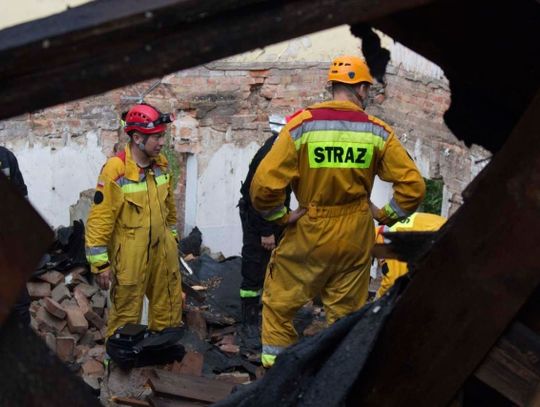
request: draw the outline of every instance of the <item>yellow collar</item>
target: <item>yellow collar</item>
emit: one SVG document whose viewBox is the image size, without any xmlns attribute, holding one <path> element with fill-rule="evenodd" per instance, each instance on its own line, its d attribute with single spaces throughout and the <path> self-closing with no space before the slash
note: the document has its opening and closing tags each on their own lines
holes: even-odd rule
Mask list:
<svg viewBox="0 0 540 407">
<path fill-rule="evenodd" d="M 315 109 L 328 108 L 341 110 L 356 111 L 363 111 L 363 109 L 359 106 L 350 101 L 332 100 L 311 105 L 308 109 Z"/>
<path fill-rule="evenodd" d="M 125 172 L 124 176 L 129 180 L 138 182 L 140 179 L 140 168 L 135 161 L 132 156 L 131 149 L 131 142 L 126 144 L 124 151 L 125 153 Z M 157 165 L 163 168 L 167 168 L 168 162 L 166 158 L 163 154 L 159 154 L 157 157 L 153 158 L 150 165 Z"/>
</svg>

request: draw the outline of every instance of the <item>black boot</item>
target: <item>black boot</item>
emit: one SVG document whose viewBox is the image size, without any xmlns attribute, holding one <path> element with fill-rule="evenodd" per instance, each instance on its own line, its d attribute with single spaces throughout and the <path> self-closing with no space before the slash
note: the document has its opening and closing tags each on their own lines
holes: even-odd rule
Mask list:
<svg viewBox="0 0 540 407">
<path fill-rule="evenodd" d="M 241 298 L 242 308 L 242 322 L 239 334 L 241 341 L 241 350 L 245 353 L 260 353 L 262 348 L 261 341 L 260 323 L 259 322 L 260 296 L 255 297 L 245 298 Z"/>
</svg>

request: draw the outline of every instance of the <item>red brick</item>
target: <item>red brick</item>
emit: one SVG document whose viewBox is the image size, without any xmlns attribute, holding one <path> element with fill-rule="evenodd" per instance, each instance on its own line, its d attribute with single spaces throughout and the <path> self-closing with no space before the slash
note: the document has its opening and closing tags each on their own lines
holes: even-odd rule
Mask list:
<svg viewBox="0 0 540 407">
<path fill-rule="evenodd" d="M 50 283 L 53 287 L 64 281 L 64 275 L 57 271 L 54 270 L 46 272 L 38 277 L 39 279 L 44 281 Z"/>
<path fill-rule="evenodd" d="M 72 362 L 74 359 L 75 342 L 75 338 L 68 336 L 60 336 L 56 338 L 56 352 L 58 356 L 62 361 L 67 362 Z"/>
<path fill-rule="evenodd" d="M 58 303 L 62 303 L 63 299 L 71 298 L 71 294 L 69 290 L 64 283 L 60 283 L 53 289 L 51 294 L 53 299 Z"/>
<path fill-rule="evenodd" d="M 66 307 L 67 317 L 67 322 L 70 332 L 79 334 L 84 335 L 88 329 L 88 323 L 83 313 L 80 308 L 76 307 Z"/>
<path fill-rule="evenodd" d="M 96 332 L 95 328 L 91 328 L 94 330 L 89 330 L 80 338 L 79 343 L 81 345 L 85 345 L 91 347 L 95 346 L 95 332 Z"/>
<path fill-rule="evenodd" d="M 84 283 L 81 283 L 77 285 L 77 288 L 88 298 L 92 297 L 97 291 L 98 293 L 99 288 L 95 286 L 92 286 L 88 284 Z"/>
<path fill-rule="evenodd" d="M 75 348 L 74 355 L 75 358 L 77 362 L 78 363 L 82 364 L 91 358 L 89 356 L 90 347 L 87 345 L 77 345 Z"/>
<path fill-rule="evenodd" d="M 171 370 L 176 373 L 186 374 L 194 376 L 202 376 L 202 372 L 204 361 L 204 356 L 200 353 L 192 351 L 187 352 L 181 362 L 174 362 L 173 366 Z"/>
<path fill-rule="evenodd" d="M 84 314 L 90 310 L 91 310 L 90 302 L 89 301 L 85 293 L 84 293 L 82 287 L 81 289 L 82 284 L 80 284 L 73 289 L 73 295 L 82 313 Z"/>
<path fill-rule="evenodd" d="M 92 310 L 100 316 L 104 315 L 103 314 L 104 309 L 106 305 L 106 298 L 102 293 L 98 291 L 97 293 L 92 296 L 91 302 Z"/>
<path fill-rule="evenodd" d="M 65 327 L 67 322 L 64 320 L 59 319 L 55 317 L 50 314 L 42 307 L 37 311 L 35 320 L 37 325 L 38 329 L 44 332 L 49 332 L 57 334 L 62 331 Z"/>
<path fill-rule="evenodd" d="M 64 319 L 66 316 L 66 312 L 62 306 L 57 302 L 50 298 L 45 298 L 44 306 L 47 311 L 54 316 L 60 319 Z"/>
<path fill-rule="evenodd" d="M 103 364 L 93 359 L 88 359 L 82 366 L 83 375 L 88 376 L 103 376 L 104 374 L 104 368 Z"/>
<path fill-rule="evenodd" d="M 39 299 L 45 297 L 50 297 L 51 295 L 51 287 L 49 283 L 43 282 L 28 282 L 27 285 L 28 290 L 29 294 L 32 299 Z"/>
<path fill-rule="evenodd" d="M 92 358 L 102 363 L 105 357 L 106 350 L 104 345 L 97 345 L 89 350 L 88 355 L 88 357 Z"/>
<path fill-rule="evenodd" d="M 105 322 L 104 321 L 98 314 L 91 310 L 88 310 L 88 311 L 84 313 L 85 318 L 95 327 L 99 329 L 103 328 L 105 326 Z"/>
</svg>

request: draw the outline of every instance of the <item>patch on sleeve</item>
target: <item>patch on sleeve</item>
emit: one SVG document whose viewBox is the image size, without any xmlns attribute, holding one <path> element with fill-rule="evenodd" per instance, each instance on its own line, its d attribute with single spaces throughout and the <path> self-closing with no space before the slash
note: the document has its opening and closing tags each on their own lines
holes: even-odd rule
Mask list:
<svg viewBox="0 0 540 407">
<path fill-rule="evenodd" d="M 100 191 L 96 191 L 94 197 L 94 202 L 96 205 L 101 203 L 102 201 L 103 203 L 104 196 L 102 192 Z"/>
</svg>

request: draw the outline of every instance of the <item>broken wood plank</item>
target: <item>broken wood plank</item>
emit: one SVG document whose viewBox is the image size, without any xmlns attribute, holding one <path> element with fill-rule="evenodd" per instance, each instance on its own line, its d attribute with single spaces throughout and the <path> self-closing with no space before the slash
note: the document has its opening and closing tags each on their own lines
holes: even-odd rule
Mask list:
<svg viewBox="0 0 540 407">
<path fill-rule="evenodd" d="M 153 395 L 149 397 L 149 402 L 152 407 L 192 407 L 207 406 L 211 404 L 206 403 L 189 400 L 174 399 Z"/>
<path fill-rule="evenodd" d="M 135 407 L 151 407 L 150 403 L 144 400 L 142 400 L 131 398 L 126 397 L 112 396 L 111 400 L 115 403 L 117 404 L 130 406 Z"/>
<path fill-rule="evenodd" d="M 451 218 L 427 256 L 416 265 L 416 272 L 395 307 L 379 337 L 364 372 L 353 389 L 352 404 L 367 406 L 396 405 L 413 405 L 422 406 L 445 405 L 451 400 L 467 377 L 471 375 L 540 282 L 536 259 L 532 256 L 522 256 L 518 253 L 535 253 L 540 236 L 540 219 L 537 215 L 540 203 L 536 190 L 540 185 L 540 144 L 536 141 L 540 130 L 540 92 L 535 98 L 503 148 L 479 175 L 471 188 L 465 193 L 466 201 L 456 214 Z M 398 337 L 400 347 L 394 346 Z"/>
<path fill-rule="evenodd" d="M 135 407 L 151 407 L 150 403 L 144 400 L 135 399 L 126 397 L 112 396 L 111 400 L 115 403 L 117 404 L 130 406 Z"/>
<path fill-rule="evenodd" d="M 91 2 L 55 15 L 0 31 L 0 87 L 2 91 L 3 108 L 0 112 L 0 119 L 99 93 L 125 85 L 156 77 L 285 40 L 346 23 L 369 20 L 402 10 L 429 3 L 433 0 L 390 0 L 375 3 L 369 0 L 342 0 L 338 2 L 323 0 L 299 0 L 284 2 L 265 0 L 232 0 L 227 2 L 214 0 L 138 0 L 135 5 L 132 0 L 117 0 L 113 2 Z"/>
<path fill-rule="evenodd" d="M 21 292 L 29 277 L 35 269 L 39 261 L 53 240 L 54 235 L 52 231 L 31 205 L 2 173 L 0 177 L 0 196 L 2 196 L 2 210 L 0 214 L 0 324 L 6 319 L 11 310 L 11 306 L 19 297 Z"/>
<path fill-rule="evenodd" d="M 204 377 L 176 374 L 162 370 L 155 370 L 156 377 L 150 377 L 149 382 L 152 389 L 157 395 L 182 397 L 207 402 L 216 402 L 225 398 L 230 394 L 234 386 L 233 384 L 210 379 Z"/>
<path fill-rule="evenodd" d="M 526 406 L 540 382 L 540 337 L 520 322 L 515 322 L 492 349 L 475 373 L 476 377 L 494 389 L 519 406 Z"/>
</svg>

